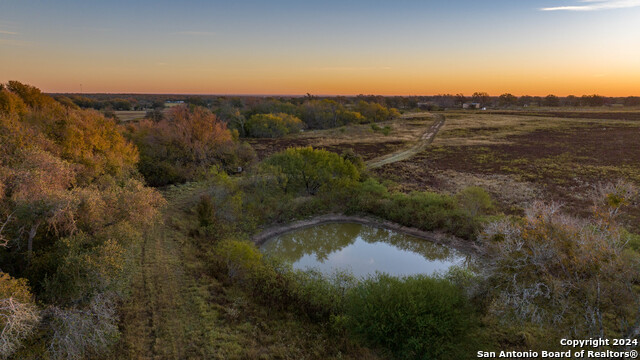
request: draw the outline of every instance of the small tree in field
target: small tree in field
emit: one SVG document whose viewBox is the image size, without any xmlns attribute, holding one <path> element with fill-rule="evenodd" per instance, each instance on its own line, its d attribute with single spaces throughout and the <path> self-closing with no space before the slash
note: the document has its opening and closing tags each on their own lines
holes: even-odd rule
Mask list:
<svg viewBox="0 0 640 360">
<path fill-rule="evenodd" d="M 285 191 L 295 191 L 303 189 L 308 195 L 316 195 L 322 188 L 332 186 L 346 186 L 359 179 L 359 172 L 356 167 L 350 161 L 346 160 L 337 154 L 324 150 L 307 147 L 305 148 L 290 148 L 267 159 L 265 163 L 268 167 L 269 171 L 278 175 L 282 175 L 281 182 Z"/>
</svg>

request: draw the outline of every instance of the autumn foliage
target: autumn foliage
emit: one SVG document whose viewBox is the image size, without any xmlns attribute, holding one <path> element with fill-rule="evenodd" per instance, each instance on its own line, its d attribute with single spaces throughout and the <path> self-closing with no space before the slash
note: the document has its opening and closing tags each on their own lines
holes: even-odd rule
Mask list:
<svg viewBox="0 0 640 360">
<path fill-rule="evenodd" d="M 200 174 L 205 173 L 211 166 L 218 165 L 231 170 L 235 167 L 242 166 L 251 160 L 253 155 L 250 151 L 233 141 L 232 134 L 227 128 L 225 123 L 219 121 L 215 115 L 205 108 L 197 107 L 178 106 L 172 109 L 168 116 L 159 122 L 146 120 L 129 128 L 129 136 L 139 148 L 141 155 L 139 169 L 149 184 L 159 186 L 193 180 Z"/>
<path fill-rule="evenodd" d="M 117 337 L 116 303 L 127 275 L 123 267 L 130 248 L 142 235 L 142 230 L 152 222 L 164 200 L 157 192 L 136 179 L 138 156 L 137 148 L 123 137 L 117 125 L 94 110 L 83 110 L 63 105 L 34 87 L 11 80 L 0 92 L 0 270 L 0 314 L 3 330 L 0 340 L 0 356 L 68 358 L 77 358 L 105 348 Z M 46 349 L 46 354 L 23 346 L 30 335 L 35 348 Z"/>
</svg>

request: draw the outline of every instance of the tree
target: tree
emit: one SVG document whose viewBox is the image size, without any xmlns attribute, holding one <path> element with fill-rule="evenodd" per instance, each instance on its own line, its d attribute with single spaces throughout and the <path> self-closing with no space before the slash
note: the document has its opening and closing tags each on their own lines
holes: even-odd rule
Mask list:
<svg viewBox="0 0 640 360">
<path fill-rule="evenodd" d="M 517 97 L 509 93 L 506 93 L 499 96 L 499 104 L 502 106 L 507 106 L 505 107 L 516 105 L 518 101 Z"/>
<path fill-rule="evenodd" d="M 523 106 L 528 106 L 533 102 L 533 98 L 532 96 L 524 95 L 518 98 L 518 105 Z"/>
<path fill-rule="evenodd" d="M 249 159 L 239 159 L 243 163 L 234 163 L 228 155 L 228 150 L 236 147 L 231 134 L 226 125 L 207 109 L 199 107 L 178 106 L 171 109 L 166 118 L 157 123 L 147 120 L 134 125 L 130 129 L 130 137 L 138 147 L 140 152 L 139 170 L 151 185 L 158 186 L 189 181 L 206 172 L 211 166 L 220 165 L 229 170 L 234 170 L 239 166 L 244 166 Z"/>
<path fill-rule="evenodd" d="M 399 117 L 400 113 L 395 109 L 391 108 L 387 108 L 383 106 L 378 103 L 371 103 L 361 100 L 355 106 L 355 110 L 361 113 L 368 121 L 373 122 L 377 122 L 390 120 Z"/>
<path fill-rule="evenodd" d="M 568 106 L 576 107 L 580 105 L 580 99 L 574 95 L 570 95 L 565 98 L 564 103 L 567 107 Z"/>
<path fill-rule="evenodd" d="M 10 81 L 6 84 L 6 88 L 13 93 L 19 96 L 29 107 L 36 108 L 42 108 L 49 105 L 55 104 L 55 100 L 48 96 L 44 94 L 37 88 L 29 85 L 23 84 L 17 81 Z"/>
<path fill-rule="evenodd" d="M 12 175 L 8 180 L 8 191 L 11 195 L 9 200 L 13 203 L 14 226 L 18 227 L 17 234 L 25 234 L 26 238 L 28 259 L 31 260 L 33 252 L 33 244 L 40 228 L 44 225 L 58 233 L 70 233 L 74 227 L 73 218 L 71 211 L 70 198 L 66 190 L 75 182 L 75 175 L 70 164 L 46 152 L 39 150 L 23 150 L 18 155 L 20 161 L 14 168 Z"/>
<path fill-rule="evenodd" d="M 275 114 L 258 114 L 254 115 L 247 121 L 246 125 L 247 135 L 254 137 L 280 137 L 292 133 L 296 133 L 300 131 L 304 125 L 300 119 L 292 115 L 281 113 Z"/>
<path fill-rule="evenodd" d="M 594 107 L 601 106 L 605 105 L 606 101 L 606 98 L 602 96 L 593 94 L 595 95 L 583 95 L 581 99 L 581 104 L 584 106 L 589 106 Z"/>
<path fill-rule="evenodd" d="M 481 104 L 482 107 L 489 105 L 491 98 L 489 94 L 485 92 L 475 92 L 472 96 L 474 102 Z"/>
<path fill-rule="evenodd" d="M 456 100 L 456 104 L 458 104 L 460 106 L 467 102 L 467 98 L 461 93 L 459 93 L 455 95 Z"/>
<path fill-rule="evenodd" d="M 247 136 L 246 124 L 247 120 L 246 116 L 241 113 L 240 109 L 232 106 L 228 103 L 225 103 L 216 110 L 216 116 L 222 121 L 226 123 L 229 128 L 237 130 L 240 136 L 243 137 Z"/>
<path fill-rule="evenodd" d="M 280 153 L 277 153 L 264 161 L 268 171 L 277 176 L 281 176 L 280 181 L 285 192 L 303 190 L 309 195 L 314 195 L 326 187 L 344 187 L 358 180 L 359 176 L 359 172 L 354 164 L 335 153 L 319 149 L 314 149 L 310 147 L 301 147 L 299 148 L 290 148 Z"/>
<path fill-rule="evenodd" d="M 27 107 L 23 100 L 17 95 L 7 90 L 0 90 L 0 114 L 11 115 L 24 116 L 27 111 Z"/>
<path fill-rule="evenodd" d="M 627 106 L 639 106 L 640 104 L 640 97 L 634 96 L 629 96 L 624 99 L 624 105 Z"/>
<path fill-rule="evenodd" d="M 552 107 L 556 107 L 560 105 L 560 101 L 558 97 L 554 95 L 550 94 L 551 95 L 548 95 L 544 98 L 543 103 L 544 106 Z"/>
</svg>

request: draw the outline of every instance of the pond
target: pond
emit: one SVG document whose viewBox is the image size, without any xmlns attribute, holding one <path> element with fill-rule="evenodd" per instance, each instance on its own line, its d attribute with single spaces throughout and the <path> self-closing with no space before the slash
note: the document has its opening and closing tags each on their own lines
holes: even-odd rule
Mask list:
<svg viewBox="0 0 640 360">
<path fill-rule="evenodd" d="M 269 255 L 273 255 L 291 262 L 295 269 L 303 269 L 314 268 L 328 275 L 338 270 L 347 270 L 360 277 L 382 272 L 397 276 L 420 274 L 432 275 L 436 272 L 446 272 L 451 266 L 461 266 L 465 264 L 466 257 L 456 250 L 422 239 L 390 230 L 352 223 L 330 223 L 292 231 L 270 239 L 261 246 L 261 251 Z"/>
</svg>

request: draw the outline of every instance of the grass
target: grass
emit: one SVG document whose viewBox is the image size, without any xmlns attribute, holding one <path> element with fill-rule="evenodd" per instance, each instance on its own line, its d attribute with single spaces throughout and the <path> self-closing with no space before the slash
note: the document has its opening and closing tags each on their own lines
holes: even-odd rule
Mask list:
<svg viewBox="0 0 640 360">
<path fill-rule="evenodd" d="M 136 121 L 143 119 L 146 115 L 146 111 L 142 110 L 144 111 L 115 111 L 115 113 L 118 119 L 123 122 Z"/>
<path fill-rule="evenodd" d="M 432 116 L 426 113 L 418 116 L 373 124 L 362 124 L 345 126 L 338 128 L 323 130 L 306 131 L 298 134 L 278 139 L 248 139 L 248 141 L 256 150 L 260 159 L 292 146 L 312 146 L 316 148 L 321 148 L 340 153 L 345 150 L 352 149 L 366 160 L 390 153 L 410 146 L 416 143 L 433 122 Z"/>
<path fill-rule="evenodd" d="M 207 192 L 207 185 L 192 183 L 167 189 L 165 195 L 169 202 L 165 210 L 164 220 L 149 231 L 138 252 L 137 261 L 139 271 L 132 283 L 131 295 L 122 307 L 122 333 L 121 342 L 112 358 L 163 359 L 374 359 L 381 358 L 370 350 L 344 341 L 337 340 L 320 324 L 309 321 L 290 312 L 274 309 L 261 303 L 244 288 L 228 281 L 226 275 L 212 273 L 211 263 L 206 251 L 212 238 L 197 239 L 190 235 L 199 226 L 195 206 L 201 194 Z"/>
<path fill-rule="evenodd" d="M 518 113 L 512 115 L 457 111 L 446 113 L 447 121 L 430 148 L 408 160 L 388 165 L 375 171 L 379 176 L 395 181 L 399 190 L 408 191 L 428 189 L 453 193 L 467 186 L 478 185 L 486 188 L 499 203 L 502 210 L 512 213 L 520 213 L 523 208 L 534 200 L 551 200 L 564 203 L 566 212 L 585 216 L 590 209 L 590 193 L 598 183 L 624 179 L 640 186 L 640 151 L 636 144 L 640 129 L 640 122 L 615 119 L 616 111 L 611 112 L 611 119 L 574 118 L 529 116 Z M 624 220 L 631 229 L 638 230 L 640 211 L 636 205 L 629 212 Z"/>
<path fill-rule="evenodd" d="M 140 270 L 133 282 L 131 299 L 123 305 L 121 345 L 113 358 L 224 359 L 378 359 L 384 355 L 352 343 L 344 333 L 338 333 L 327 323 L 313 321 L 290 309 L 271 306 L 247 286 L 235 281 L 212 265 L 214 243 L 220 240 L 216 232 L 200 232 L 196 206 L 202 195 L 212 192 L 211 184 L 192 183 L 168 188 L 164 194 L 169 202 L 163 221 L 150 230 L 138 252 L 137 265 Z M 563 201 L 572 213 L 588 210 L 589 192 L 596 182 L 623 178 L 640 185 L 640 153 L 635 140 L 640 132 L 640 123 L 613 119 L 603 120 L 464 112 L 446 113 L 447 122 L 431 147 L 406 160 L 387 165 L 375 172 L 378 176 L 395 181 L 390 190 L 406 191 L 431 189 L 446 193 L 456 193 L 469 186 L 481 186 L 492 194 L 501 209 L 509 213 L 517 213 L 534 199 Z M 415 116 L 380 124 L 379 128 L 389 127 L 389 135 L 376 131 L 368 124 L 305 133 L 285 138 L 253 141 L 262 156 L 292 145 L 311 145 L 339 152 L 349 148 L 368 158 L 414 144 L 432 122 L 431 118 Z M 436 194 L 394 194 L 372 180 L 363 185 L 356 197 L 362 202 L 353 207 L 414 226 L 459 229 L 456 219 L 467 223 L 468 217 L 451 204 L 455 198 Z M 228 221 L 249 218 L 248 213 L 267 222 L 286 220 L 336 207 L 336 203 L 320 198 L 274 199 L 283 206 L 266 211 L 264 203 L 271 201 L 268 192 L 261 195 L 239 185 L 237 191 L 216 197 L 227 201 L 214 209 L 225 209 L 219 213 L 232 219 L 238 211 L 243 216 Z M 491 319 L 483 319 L 482 343 L 500 342 L 501 347 L 525 349 L 531 344 L 529 338 L 545 338 L 533 329 L 526 332 L 508 331 Z M 245 200 L 260 203 L 262 207 L 231 209 L 235 194 L 244 192 Z M 625 219 L 633 231 L 640 214 L 636 205 Z M 239 222 L 236 229 L 227 229 L 240 233 L 255 225 Z M 373 347 L 382 342 L 368 338 Z M 633 246 L 640 242 L 634 238 Z M 423 218 L 419 214 L 430 214 Z"/>
</svg>

